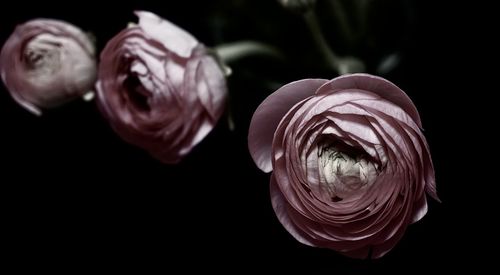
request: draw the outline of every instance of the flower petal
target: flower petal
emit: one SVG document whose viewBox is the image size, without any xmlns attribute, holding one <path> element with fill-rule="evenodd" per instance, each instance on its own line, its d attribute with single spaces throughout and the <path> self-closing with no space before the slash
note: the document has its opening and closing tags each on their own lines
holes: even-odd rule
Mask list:
<svg viewBox="0 0 500 275">
<path fill-rule="evenodd" d="M 422 128 L 419 114 L 415 106 L 409 97 L 401 89 L 391 82 L 381 77 L 360 73 L 349 74 L 338 77 L 330 81 L 320 88 L 317 93 L 320 94 L 334 90 L 355 89 L 359 89 L 373 92 L 399 106 L 410 115 L 410 116 L 417 124 L 421 128 Z"/>
<path fill-rule="evenodd" d="M 190 57 L 192 51 L 199 43 L 193 36 L 172 23 L 150 12 L 144 11 L 136 11 L 135 13 L 139 18 L 139 25 L 151 38 L 160 42 L 169 50 L 181 57 L 186 58 Z"/>
<path fill-rule="evenodd" d="M 254 113 L 250 125 L 248 139 L 248 144 L 250 153 L 254 161 L 259 168 L 265 172 L 272 172 L 272 164 L 271 157 L 273 136 L 276 129 L 283 116 L 298 102 L 314 94 L 319 87 L 327 82 L 327 80 L 321 79 L 305 79 L 299 81 L 293 82 L 284 86 L 266 98 L 258 107 Z"/>
<path fill-rule="evenodd" d="M 314 246 L 314 245 L 311 241 L 309 236 L 298 228 L 289 217 L 288 211 L 289 205 L 287 208 L 288 203 L 285 199 L 278 186 L 273 176 L 271 176 L 270 187 L 270 192 L 272 205 L 274 210 L 277 217 L 280 222 L 289 233 L 297 240 L 305 245 Z"/>
<path fill-rule="evenodd" d="M 218 120 L 224 110 L 226 96 L 226 85 L 225 78 L 219 66 L 212 56 L 205 56 L 200 60 L 199 65 L 196 71 L 196 92 L 202 104 L 210 116 L 214 121 Z"/>
</svg>

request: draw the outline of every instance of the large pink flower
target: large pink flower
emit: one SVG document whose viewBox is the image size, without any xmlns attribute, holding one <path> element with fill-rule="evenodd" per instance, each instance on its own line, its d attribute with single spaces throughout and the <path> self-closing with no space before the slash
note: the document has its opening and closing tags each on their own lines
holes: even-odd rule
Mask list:
<svg viewBox="0 0 500 275">
<path fill-rule="evenodd" d="M 33 113 L 38 115 L 42 113 L 41 108 L 55 107 L 89 92 L 95 84 L 96 74 L 95 48 L 86 34 L 76 27 L 63 21 L 48 19 L 35 19 L 19 25 L 5 43 L 0 54 L 0 71 L 2 79 L 13 98 L 22 106 Z"/>
<path fill-rule="evenodd" d="M 330 248 L 352 257 L 361 258 L 378 258 L 391 250 L 400 239 L 408 225 L 421 219 L 427 212 L 426 192 L 437 200 L 433 167 L 426 141 L 421 131 L 420 117 L 414 105 L 405 93 L 392 83 L 382 78 L 366 74 L 353 74 L 339 77 L 329 81 L 321 79 L 306 79 L 287 84 L 265 99 L 255 112 L 249 130 L 249 147 L 252 157 L 259 168 L 266 172 L 272 171 L 270 188 L 273 207 L 279 220 L 289 233 L 306 245 Z"/>
<path fill-rule="evenodd" d="M 187 32 L 150 12 L 135 12 L 139 19 L 139 23 L 126 28 L 109 41 L 102 52 L 97 87 L 98 103 L 102 112 L 109 121 L 113 129 L 125 140 L 143 148 L 165 163 L 176 163 L 183 157 L 211 131 L 223 112 L 227 93 L 225 78 L 219 65 L 213 57 L 207 54 L 206 48 Z"/>
</svg>

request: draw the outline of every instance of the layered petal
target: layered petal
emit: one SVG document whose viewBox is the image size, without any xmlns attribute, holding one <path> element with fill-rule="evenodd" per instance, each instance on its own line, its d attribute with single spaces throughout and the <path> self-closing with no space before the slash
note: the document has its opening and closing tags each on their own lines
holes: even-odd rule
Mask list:
<svg viewBox="0 0 500 275">
<path fill-rule="evenodd" d="M 250 127 L 249 144 L 250 151 L 258 167 L 265 171 L 273 171 L 271 178 L 271 192 L 272 204 L 278 218 L 285 228 L 295 238 L 306 245 L 330 248 L 348 256 L 358 258 L 380 258 L 393 248 L 402 237 L 408 225 L 421 219 L 427 213 L 427 202 L 425 192 L 435 198 L 434 172 L 428 146 L 420 128 L 421 123 L 417 110 L 407 95 L 396 86 L 385 79 L 365 74 L 354 74 L 340 77 L 318 85 L 312 95 L 306 80 L 288 84 L 270 96 L 255 113 Z M 281 99 L 283 91 L 289 90 L 300 96 L 288 101 Z M 264 125 L 271 117 L 270 122 L 279 121 L 279 124 Z M 268 143 L 272 134 L 272 144 L 270 149 Z M 267 163 L 270 156 L 271 164 Z"/>
<path fill-rule="evenodd" d="M 85 33 L 76 27 L 66 22 L 52 19 L 35 19 L 18 26 L 5 43 L 0 54 L 0 72 L 2 79 L 13 98 L 22 106 L 34 114 L 41 115 L 43 108 L 49 108 L 58 106 L 83 95 L 91 90 L 95 82 L 96 74 L 95 48 Z"/>
<path fill-rule="evenodd" d="M 166 163 L 176 163 L 189 153 L 214 127 L 224 110 L 227 92 L 225 79 L 222 71 L 213 57 L 208 54 L 204 46 L 188 33 L 169 22 L 149 12 L 138 11 L 139 25 L 125 29 L 110 40 L 102 52 L 97 86 L 98 104 L 103 114 L 109 121 L 113 129 L 125 140 L 146 150 L 156 158 Z"/>
<path fill-rule="evenodd" d="M 273 137 L 277 126 L 283 117 L 289 110 L 293 106 L 302 100 L 313 95 L 318 88 L 327 82 L 327 80 L 319 79 L 305 79 L 287 84 L 266 98 L 258 107 L 254 113 L 250 125 L 248 137 L 248 144 L 250 153 L 254 161 L 260 169 L 266 172 L 272 171 L 271 158 Z"/>
</svg>

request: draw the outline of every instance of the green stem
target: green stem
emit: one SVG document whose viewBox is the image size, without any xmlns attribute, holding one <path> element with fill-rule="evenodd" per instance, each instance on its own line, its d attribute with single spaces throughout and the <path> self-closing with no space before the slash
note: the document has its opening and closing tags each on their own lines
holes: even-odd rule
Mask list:
<svg viewBox="0 0 500 275">
<path fill-rule="evenodd" d="M 362 61 L 354 57 L 339 57 L 331 48 L 328 44 L 324 35 L 320 27 L 316 14 L 314 10 L 310 10 L 304 14 L 304 18 L 314 40 L 319 50 L 325 59 L 326 64 L 340 74 L 350 73 L 357 72 L 362 72 L 366 69 Z"/>
<path fill-rule="evenodd" d="M 330 2 L 333 7 L 333 11 L 334 13 L 341 30 L 345 38 L 349 44 L 352 44 L 354 39 L 354 33 L 350 24 L 349 23 L 348 17 L 344 7 L 342 3 L 338 0 L 335 0 Z"/>
<path fill-rule="evenodd" d="M 222 61 L 227 64 L 250 56 L 257 55 L 267 56 L 279 59 L 285 59 L 282 53 L 274 47 L 266 44 L 254 41 L 239 41 L 225 44 L 221 44 L 217 46 L 213 49 L 217 54 Z"/>
<path fill-rule="evenodd" d="M 221 44 L 212 49 L 217 57 L 220 65 L 227 77 L 231 74 L 231 69 L 226 65 L 244 58 L 252 56 L 266 56 L 281 60 L 285 60 L 284 55 L 279 50 L 272 46 L 262 43 L 254 41 L 239 41 L 230 43 Z M 235 126 L 231 105 L 231 99 L 229 94 L 228 104 L 227 121 L 229 130 L 234 132 Z"/>
<path fill-rule="evenodd" d="M 327 63 L 333 68 L 338 68 L 338 57 L 329 46 L 321 30 L 316 14 L 313 9 L 304 14 L 304 18 L 309 29 L 311 33 L 313 39 L 322 55 L 325 57 Z"/>
</svg>

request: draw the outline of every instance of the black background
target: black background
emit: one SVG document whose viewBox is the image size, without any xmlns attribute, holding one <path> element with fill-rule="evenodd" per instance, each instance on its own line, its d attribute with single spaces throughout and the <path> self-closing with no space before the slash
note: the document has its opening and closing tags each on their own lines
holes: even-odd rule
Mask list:
<svg viewBox="0 0 500 275">
<path fill-rule="evenodd" d="M 27 267 L 75 270 L 97 266 L 111 270 L 135 266 L 170 271 L 180 268 L 185 272 L 194 270 L 243 272 L 254 269 L 265 273 L 268 269 L 327 271 L 332 274 L 389 273 L 449 271 L 467 267 L 482 268 L 491 254 L 478 246 L 490 243 L 487 226 L 482 225 L 489 207 L 473 200 L 484 195 L 484 187 L 493 184 L 482 178 L 488 169 L 477 153 L 494 137 L 472 129 L 482 128 L 480 122 L 469 123 L 472 114 L 482 111 L 473 95 L 483 92 L 470 75 L 484 68 L 474 65 L 482 54 L 469 48 L 485 30 L 472 25 L 478 9 L 460 7 L 455 2 L 420 1 L 380 1 L 376 11 L 371 14 L 368 35 L 355 43 L 343 43 L 334 22 L 323 9 L 319 9 L 323 27 L 330 42 L 339 53 L 362 56 L 372 73 L 382 56 L 397 51 L 401 53 L 402 62 L 393 72 L 384 76 L 406 91 L 419 109 L 435 165 L 438 193 L 443 203 L 429 202 L 429 211 L 423 220 L 409 227 L 403 239 L 389 254 L 378 260 L 353 260 L 329 250 L 307 247 L 296 242 L 280 225 L 271 207 L 268 188 L 269 176 L 256 168 L 247 151 L 247 130 L 253 110 L 277 85 L 307 77 L 334 78 L 336 74 L 318 65 L 319 57 L 300 17 L 281 8 L 275 1 L 130 1 L 126 3 L 53 2 L 31 3 L 21 2 L 3 10 L 0 27 L 0 41 L 4 42 L 17 24 L 36 17 L 56 18 L 68 21 L 96 34 L 98 51 L 102 49 L 106 41 L 135 19 L 132 11 L 138 9 L 152 11 L 189 31 L 208 46 L 244 39 L 256 39 L 280 47 L 290 59 L 286 63 L 267 58 L 246 59 L 232 65 L 233 73 L 229 80 L 230 104 L 236 127 L 234 131 L 228 130 L 226 118 L 222 118 L 215 129 L 179 165 L 163 165 L 141 150 L 124 142 L 113 132 L 92 103 L 77 101 L 35 117 L 20 107 L 12 100 L 4 86 L 0 86 L 0 137 L 2 217 L 2 249 L 8 260 L 20 269 Z"/>
</svg>

